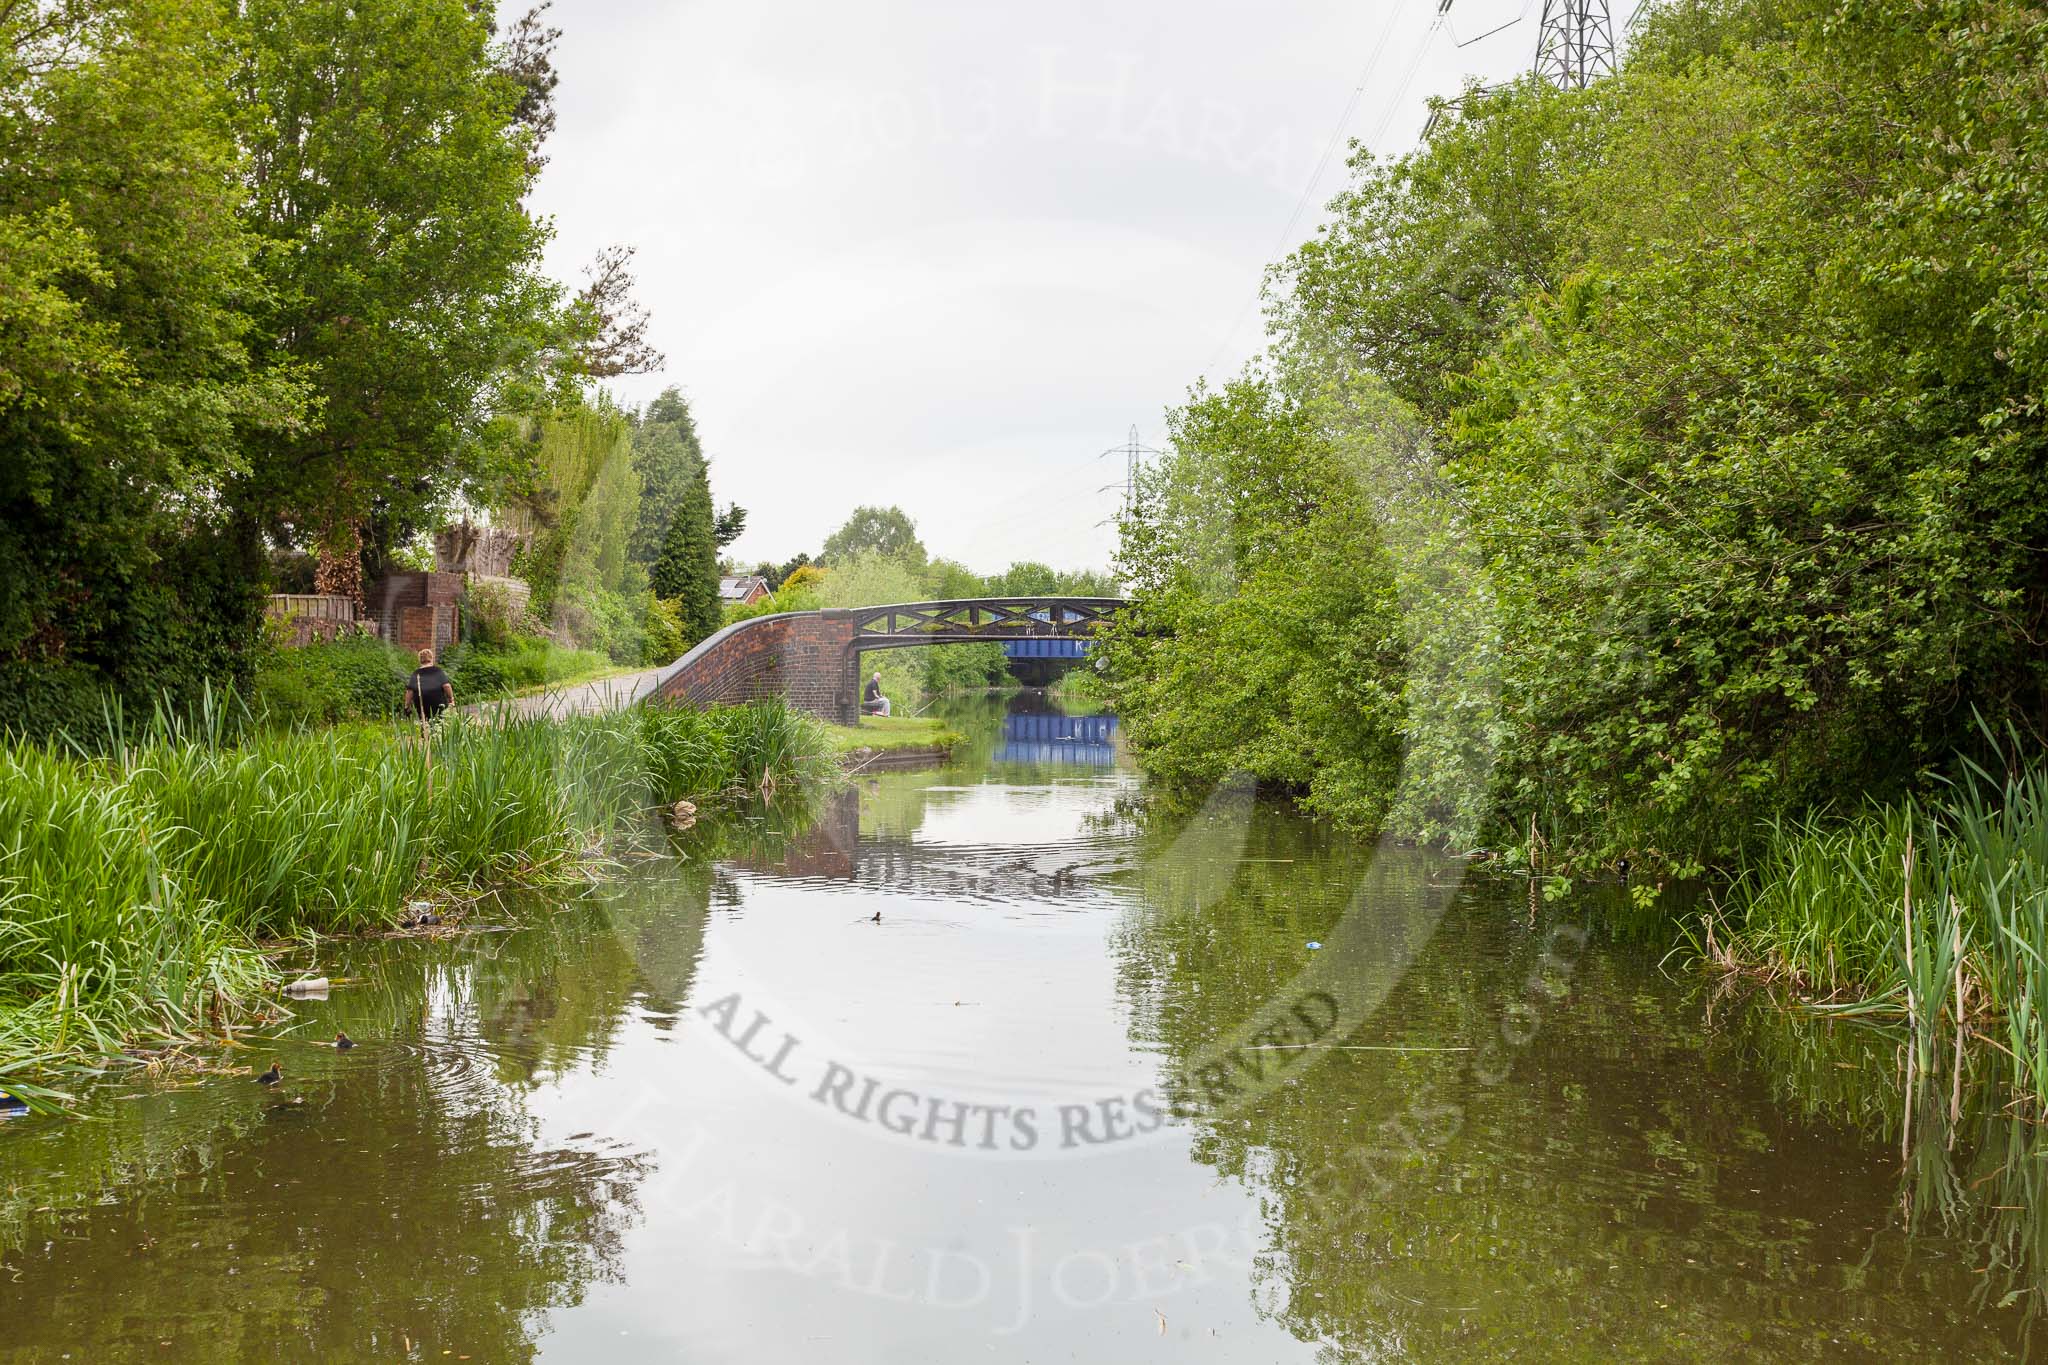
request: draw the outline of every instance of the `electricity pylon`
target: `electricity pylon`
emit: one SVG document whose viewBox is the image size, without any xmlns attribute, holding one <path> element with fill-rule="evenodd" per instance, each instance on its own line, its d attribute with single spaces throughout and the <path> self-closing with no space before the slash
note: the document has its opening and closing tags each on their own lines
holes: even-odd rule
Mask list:
<svg viewBox="0 0 2048 1365">
<path fill-rule="evenodd" d="M 1536 75 L 1563 89 L 1582 89 L 1597 77 L 1615 74 L 1615 48 L 1608 0 L 1544 0 L 1537 48 L 1532 70 Z"/>
<path fill-rule="evenodd" d="M 1098 459 L 1117 454 L 1125 456 L 1125 478 L 1122 484 L 1123 501 L 1116 518 L 1109 518 L 1097 524 L 1102 526 L 1110 521 L 1129 516 L 1135 501 L 1138 480 L 1145 456 L 1159 457 L 1163 452 L 1140 442 L 1139 429 L 1134 423 L 1129 429 L 1126 444 L 1108 448 L 1098 455 Z M 1106 492 L 1116 489 L 1120 485 L 1110 484 L 1102 487 L 1098 492 Z"/>
</svg>

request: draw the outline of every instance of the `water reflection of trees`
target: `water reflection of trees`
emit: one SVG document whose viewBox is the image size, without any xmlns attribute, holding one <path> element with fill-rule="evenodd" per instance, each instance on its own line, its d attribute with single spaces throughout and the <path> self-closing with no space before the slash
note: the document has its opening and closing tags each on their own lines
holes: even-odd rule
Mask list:
<svg viewBox="0 0 2048 1365">
<path fill-rule="evenodd" d="M 259 1091 L 246 1077 L 220 1076 L 155 1092 L 126 1091 L 92 1106 L 92 1119 L 0 1132 L 0 1187 L 12 1191 L 0 1219 L 10 1236 L 0 1301 L 12 1351 L 83 1360 L 131 1358 L 337 1359 L 381 1355 L 439 1358 L 444 1350 L 494 1362 L 530 1359 L 549 1312 L 579 1303 L 592 1283 L 615 1279 L 648 1159 L 596 1133 L 544 1141 L 529 1096 L 545 1080 L 603 1060 L 631 1012 L 673 1013 L 688 993 L 700 953 L 710 871 L 683 864 L 612 885 L 515 933 L 470 935 L 447 943 L 353 947 L 327 967 L 364 980 L 303 1011 L 303 1034 L 264 1045 L 287 1065 L 283 1093 Z M 312 1044 L 338 1027 L 361 1042 L 346 1056 Z"/>
<path fill-rule="evenodd" d="M 1703 1019 L 1644 953 L 1609 945 L 1579 958 L 1566 1008 L 1544 1007 L 1497 1084 L 1460 1051 L 1341 1052 L 1240 1110 L 1195 1122 L 1194 1156 L 1257 1193 L 1269 1235 L 1255 1296 L 1300 1339 L 1325 1343 L 1332 1358 L 1713 1359 L 1829 1352 L 1995 1359 L 2013 1352 L 2018 1325 L 1973 1271 L 2039 1235 L 2031 1213 L 1988 1253 L 1944 1214 L 1977 1167 L 1908 1172 L 1921 1187 L 1902 1219 L 1897 1150 L 1870 1121 L 1883 1118 L 1883 1044 L 1852 1037 L 1832 1054 L 1776 1074 L 1756 1051 L 1769 1031 L 1760 1011 Z M 1114 940 L 1136 1042 L 1160 1049 L 1173 1073 L 1249 1016 L 1306 963 L 1308 941 L 1330 938 L 1362 856 L 1355 846 L 1321 839 L 1297 821 L 1255 815 L 1226 888 L 1158 887 Z M 1483 1046 L 1499 1029 L 1505 1003 L 1528 999 L 1548 920 L 1531 925 L 1518 887 L 1467 886 L 1394 994 L 1351 1042 L 1383 1047 Z M 1769 1083 L 1773 1074 L 1808 1078 L 1830 1102 L 1802 1108 Z M 1447 874 L 1439 859 L 1392 854 L 1418 879 Z M 1978 1141 L 1997 1171 L 2008 1156 Z M 2013 1202 L 2038 1209 L 2030 1189 Z"/>
<path fill-rule="evenodd" d="M 1889 1142 L 1902 1163 L 1897 1205 L 1906 1228 L 1962 1244 L 1977 1272 L 1967 1301 L 1973 1311 L 2012 1309 L 2020 1315 L 2026 1337 L 2036 1336 L 2048 1297 L 2048 1137 L 2040 1126 L 2010 1112 L 1995 1074 L 1956 1090 L 1922 1081 L 1909 1097 L 1901 1081 L 1904 1030 L 1849 1020 L 1818 1020 L 1797 1013 L 1767 993 L 1744 1000 L 1723 986 L 1710 991 L 1726 1023 L 1715 1034 L 1725 1050 L 1766 1079 L 1781 1105 L 1816 1122 L 1838 1123 Z"/>
</svg>

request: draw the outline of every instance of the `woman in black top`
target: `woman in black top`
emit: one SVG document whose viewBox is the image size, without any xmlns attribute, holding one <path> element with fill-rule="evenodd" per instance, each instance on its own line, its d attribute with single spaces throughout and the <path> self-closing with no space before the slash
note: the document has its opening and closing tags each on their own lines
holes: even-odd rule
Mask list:
<svg viewBox="0 0 2048 1365">
<path fill-rule="evenodd" d="M 421 649 L 419 653 L 420 666 L 410 677 L 406 686 L 406 702 L 408 711 L 416 715 L 424 722 L 437 718 L 453 701 L 453 689 L 447 675 L 436 663 L 433 649 Z"/>
</svg>

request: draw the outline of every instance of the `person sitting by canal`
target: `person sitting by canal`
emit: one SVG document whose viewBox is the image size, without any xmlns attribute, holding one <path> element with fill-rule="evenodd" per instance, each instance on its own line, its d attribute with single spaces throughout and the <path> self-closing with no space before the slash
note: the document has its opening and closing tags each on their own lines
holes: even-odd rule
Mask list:
<svg viewBox="0 0 2048 1365">
<path fill-rule="evenodd" d="M 419 651 L 420 666 L 410 677 L 406 685 L 406 709 L 424 723 L 438 717 L 453 701 L 452 685 L 445 671 L 436 664 L 434 651 L 429 648 Z"/>
<path fill-rule="evenodd" d="M 890 701 L 882 691 L 881 676 L 878 670 L 871 675 L 865 690 L 862 709 L 864 713 L 874 714 L 886 717 L 892 713 Z"/>
</svg>

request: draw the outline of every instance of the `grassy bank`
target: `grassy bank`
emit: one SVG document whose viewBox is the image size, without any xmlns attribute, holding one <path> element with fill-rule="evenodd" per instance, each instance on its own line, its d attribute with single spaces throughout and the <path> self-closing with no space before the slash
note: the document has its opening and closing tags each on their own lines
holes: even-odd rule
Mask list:
<svg viewBox="0 0 2048 1365">
<path fill-rule="evenodd" d="M 1108 709 L 1109 700 L 1107 687 L 1101 676 L 1091 668 L 1084 666 L 1071 669 L 1059 677 L 1048 690 L 1048 695 L 1058 702 L 1066 714 L 1074 716 L 1090 716 L 1100 714 Z"/>
<path fill-rule="evenodd" d="M 1788 979 L 1823 1010 L 1903 1021 L 1909 1029 L 1908 1077 L 1923 1083 L 1940 1077 L 1958 1086 L 1961 1069 L 1988 1066 L 2038 1112 L 2048 1112 L 2048 802 L 2048 769 L 2037 761 L 1994 774 L 1974 767 L 1938 797 L 1874 807 L 1846 819 L 1820 817 L 1776 827 L 1766 850 L 1735 887 L 1732 941 L 1712 949 L 1722 964 Z"/>
<path fill-rule="evenodd" d="M 760 704 L 701 713 L 655 707 L 570 719 L 447 720 L 428 746 L 408 727 L 361 725 L 325 730 L 258 731 L 232 739 L 220 723 L 160 724 L 138 737 L 115 735 L 100 756 L 25 742 L 0 743 L 0 1057 L 45 1059 L 107 1050 L 139 1036 L 186 1036 L 241 1015 L 274 981 L 259 941 L 305 934 L 363 931 L 393 923 L 407 897 L 564 876 L 607 840 L 657 837 L 659 809 L 677 800 L 762 795 L 832 779 L 832 750 L 817 721 L 778 706 Z"/>
<path fill-rule="evenodd" d="M 374 638 L 360 637 L 267 651 L 255 675 L 250 708 L 273 723 L 284 725 L 321 725 L 356 720 L 388 720 L 400 711 L 407 677 L 417 664 L 416 656 Z M 464 643 L 447 650 L 442 661 L 463 704 L 575 684 L 634 669 L 596 651 L 566 648 L 541 640 L 517 636 L 503 644 Z"/>
<path fill-rule="evenodd" d="M 833 754 L 842 756 L 864 749 L 885 752 L 924 749 L 950 749 L 963 738 L 943 721 L 932 717 L 890 716 L 864 717 L 857 726 L 828 725 L 824 726 Z"/>
</svg>

